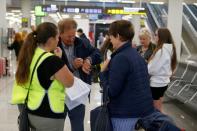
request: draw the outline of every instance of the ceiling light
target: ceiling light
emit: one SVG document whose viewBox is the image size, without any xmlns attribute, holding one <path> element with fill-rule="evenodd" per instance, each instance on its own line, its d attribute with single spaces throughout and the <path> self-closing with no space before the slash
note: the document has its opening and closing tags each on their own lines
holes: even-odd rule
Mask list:
<svg viewBox="0 0 197 131">
<path fill-rule="evenodd" d="M 49 14 L 49 16 L 53 18 L 57 17 L 57 15 L 53 13 L 54 14 Z"/>
<path fill-rule="evenodd" d="M 81 15 L 75 15 L 74 18 L 76 19 L 80 19 L 81 17 Z"/>
<path fill-rule="evenodd" d="M 13 17 L 20 17 L 20 15 L 16 14 L 14 14 Z"/>
<path fill-rule="evenodd" d="M 20 10 L 11 10 L 11 12 L 16 13 L 20 13 L 22 11 Z"/>
<path fill-rule="evenodd" d="M 125 15 L 127 16 L 123 16 L 122 19 L 127 20 L 128 20 L 132 19 L 132 15 Z"/>
<path fill-rule="evenodd" d="M 150 4 L 160 4 L 160 5 L 165 3 L 163 2 L 150 2 Z"/>
<path fill-rule="evenodd" d="M 116 2 L 113 0 L 98 0 L 101 2 Z"/>
<path fill-rule="evenodd" d="M 141 8 L 131 7 L 124 7 L 124 12 L 137 12 L 141 10 L 145 10 L 145 8 Z"/>
<path fill-rule="evenodd" d="M 124 0 L 120 2 L 124 3 L 137 3 L 135 1 L 127 0 Z"/>
<path fill-rule="evenodd" d="M 89 0 L 76 0 L 79 1 L 91 1 Z"/>
<path fill-rule="evenodd" d="M 12 13 L 8 12 L 8 13 L 5 14 L 7 15 L 14 15 L 14 13 Z"/>
<path fill-rule="evenodd" d="M 105 2 L 114 2 L 114 0 L 105 0 Z"/>
<path fill-rule="evenodd" d="M 69 18 L 70 16 L 66 14 L 64 14 L 63 13 L 62 18 Z"/>
</svg>

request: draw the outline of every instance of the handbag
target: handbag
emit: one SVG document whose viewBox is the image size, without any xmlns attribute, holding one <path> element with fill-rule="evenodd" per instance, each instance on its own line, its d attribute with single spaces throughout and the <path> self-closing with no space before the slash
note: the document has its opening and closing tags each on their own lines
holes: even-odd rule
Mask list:
<svg viewBox="0 0 197 131">
<path fill-rule="evenodd" d="M 31 84 L 32 84 L 33 76 L 37 65 L 39 61 L 44 54 L 46 54 L 46 52 L 45 52 L 41 54 L 38 59 L 33 69 L 33 71 L 31 77 L 29 86 L 27 96 L 26 96 L 24 105 L 22 105 L 22 108 L 19 114 L 18 119 L 18 125 L 19 131 L 30 131 L 30 125 L 28 117 L 27 105 L 29 92 Z"/>
<path fill-rule="evenodd" d="M 102 93 L 102 102 L 101 106 L 94 108 L 96 109 L 91 110 L 90 115 L 90 119 L 91 131 L 112 131 L 112 127 L 111 120 L 109 113 L 108 106 L 107 106 L 109 102 L 108 91 L 108 86 L 101 88 L 103 89 L 101 93 Z M 103 84 L 101 81 L 100 85 L 102 86 Z"/>
<path fill-rule="evenodd" d="M 166 115 L 161 113 L 160 111 L 156 110 L 152 113 L 152 114 L 143 118 L 140 118 L 136 124 L 136 128 L 137 130 L 141 128 L 145 130 L 146 131 L 181 131 L 181 129 L 176 126 L 173 122 L 173 121 L 170 117 Z"/>
</svg>

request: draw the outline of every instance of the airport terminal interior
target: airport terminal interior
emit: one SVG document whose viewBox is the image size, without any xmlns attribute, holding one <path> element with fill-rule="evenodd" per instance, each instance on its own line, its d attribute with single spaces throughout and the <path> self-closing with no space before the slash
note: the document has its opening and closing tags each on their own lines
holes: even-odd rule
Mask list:
<svg viewBox="0 0 197 131">
<path fill-rule="evenodd" d="M 58 25 L 59 21 L 70 18 L 76 21 L 77 25 L 76 31 L 79 29 L 87 36 L 90 46 L 98 50 L 102 49 L 102 45 L 106 39 L 111 23 L 118 20 L 125 20 L 130 21 L 133 25 L 135 33 L 132 43 L 132 48 L 136 48 L 141 45 L 140 36 L 139 38 L 141 28 L 145 28 L 149 31 L 151 43 L 156 43 L 155 37 L 156 33 L 155 32 L 160 28 L 168 28 L 172 35 L 176 47 L 177 65 L 173 74 L 170 78 L 170 81 L 163 97 L 162 106 L 162 113 L 163 113 L 171 117 L 176 125 L 178 127 L 183 131 L 197 131 L 197 40 L 197 0 L 1 0 L 0 3 L 0 57 L 0 131 L 18 131 L 18 126 L 17 119 L 19 114 L 18 105 L 11 102 L 14 82 L 18 64 L 18 59 L 13 48 L 11 47 L 17 34 L 19 34 L 26 39 L 25 36 L 34 31 L 38 25 L 44 22 L 50 22 Z M 102 90 L 98 76 L 104 61 L 91 67 L 91 85 L 89 85 L 91 91 L 90 94 L 89 100 L 83 101 L 85 107 L 84 130 L 77 130 L 80 131 L 95 131 L 91 129 L 90 112 L 94 109 L 102 104 Z M 65 118 L 64 131 L 72 131 L 70 121 L 68 117 Z M 76 33 L 76 37 L 80 37 L 77 33 Z"/>
</svg>

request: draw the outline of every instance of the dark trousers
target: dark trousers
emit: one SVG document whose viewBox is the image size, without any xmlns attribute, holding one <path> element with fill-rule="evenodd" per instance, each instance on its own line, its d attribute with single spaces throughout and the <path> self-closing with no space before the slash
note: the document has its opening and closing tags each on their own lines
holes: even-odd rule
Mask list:
<svg viewBox="0 0 197 131">
<path fill-rule="evenodd" d="M 84 124 L 85 110 L 85 105 L 82 104 L 78 106 L 70 111 L 68 111 L 68 116 L 70 120 L 71 126 L 71 130 L 74 131 L 84 131 Z"/>
</svg>

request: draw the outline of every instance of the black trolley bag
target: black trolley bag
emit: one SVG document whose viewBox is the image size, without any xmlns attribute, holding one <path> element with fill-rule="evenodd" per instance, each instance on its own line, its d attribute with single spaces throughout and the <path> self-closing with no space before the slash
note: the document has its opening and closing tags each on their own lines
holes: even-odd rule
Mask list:
<svg viewBox="0 0 197 131">
<path fill-rule="evenodd" d="M 112 131 L 112 126 L 110 117 L 108 108 L 107 106 L 109 102 L 108 91 L 108 86 L 104 87 L 104 85 L 101 79 L 100 85 L 102 88 L 102 90 L 100 91 L 102 95 L 101 106 L 96 107 L 95 109 L 91 110 L 90 115 L 90 119 L 91 131 Z"/>
</svg>

